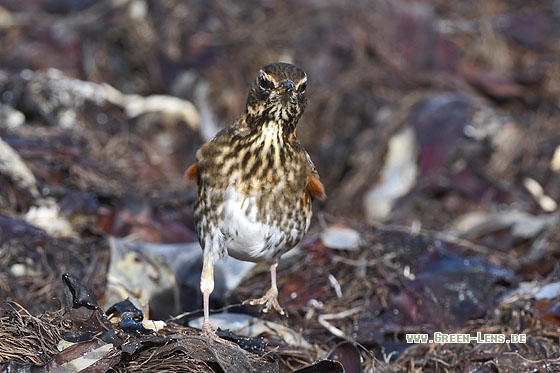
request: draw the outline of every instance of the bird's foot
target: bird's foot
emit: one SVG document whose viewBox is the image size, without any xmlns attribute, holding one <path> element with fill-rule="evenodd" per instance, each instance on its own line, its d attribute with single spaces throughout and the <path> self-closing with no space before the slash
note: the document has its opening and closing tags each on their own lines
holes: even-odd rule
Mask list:
<svg viewBox="0 0 560 373">
<path fill-rule="evenodd" d="M 218 336 L 208 320 L 205 320 L 202 325 L 202 335 L 212 339 L 220 343 L 228 345 L 232 347 L 238 347 L 238 345 L 233 342 L 230 341 L 222 338 Z"/>
<path fill-rule="evenodd" d="M 280 305 L 278 301 L 278 290 L 274 288 L 270 288 L 267 292 L 263 297 L 246 301 L 242 304 L 248 304 L 253 306 L 258 305 L 264 305 L 262 312 L 266 313 L 270 311 L 271 308 L 274 308 L 278 313 L 282 315 L 286 315 L 286 313 Z"/>
</svg>

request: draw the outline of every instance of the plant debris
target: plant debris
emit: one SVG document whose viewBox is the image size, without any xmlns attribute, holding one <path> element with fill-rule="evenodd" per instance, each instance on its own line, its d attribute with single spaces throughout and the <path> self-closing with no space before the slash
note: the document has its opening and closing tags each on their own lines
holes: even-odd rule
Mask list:
<svg viewBox="0 0 560 373">
<path fill-rule="evenodd" d="M 238 4 L 221 1 L 22 1 L 0 5 L 0 249 L 0 371 L 162 371 L 373 372 L 458 371 L 475 372 L 560 371 L 560 207 L 560 81 L 560 26 L 554 2 L 517 2 L 493 0 L 476 5 L 460 1 L 388 2 L 357 0 L 346 2 L 248 1 Z M 245 103 L 248 83 L 259 67 L 278 60 L 299 64 L 309 75 L 308 104 L 297 133 L 314 160 L 330 198 L 316 203 L 313 224 L 305 241 L 282 258 L 278 268 L 279 298 L 290 317 L 262 313 L 242 302 L 264 293 L 269 274 L 264 266 L 230 260 L 218 264 L 211 306 L 221 336 L 241 347 L 223 346 L 199 336 L 201 261 L 191 214 L 197 188 L 182 177 L 200 146 L 239 114 Z M 470 338 L 459 343 L 451 338 Z"/>
</svg>

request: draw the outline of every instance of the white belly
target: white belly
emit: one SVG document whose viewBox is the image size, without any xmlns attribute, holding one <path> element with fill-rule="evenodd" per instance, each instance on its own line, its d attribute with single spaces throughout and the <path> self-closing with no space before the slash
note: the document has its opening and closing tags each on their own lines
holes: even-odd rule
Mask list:
<svg viewBox="0 0 560 373">
<path fill-rule="evenodd" d="M 298 241 L 304 233 L 292 228 L 289 232 L 285 232 L 275 223 L 265 224 L 257 219 L 257 196 L 247 197 L 236 191 L 232 185 L 226 189 L 222 209 L 222 218 L 219 228 L 223 235 L 225 245 L 229 255 L 240 260 L 259 262 L 269 262 L 275 260 L 280 252 L 285 252 L 293 247 L 285 247 L 288 241 Z"/>
</svg>

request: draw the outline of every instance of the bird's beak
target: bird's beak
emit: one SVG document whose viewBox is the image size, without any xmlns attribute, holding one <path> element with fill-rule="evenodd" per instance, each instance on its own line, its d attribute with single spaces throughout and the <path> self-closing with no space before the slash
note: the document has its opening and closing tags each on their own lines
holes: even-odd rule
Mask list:
<svg viewBox="0 0 560 373">
<path fill-rule="evenodd" d="M 295 85 L 292 81 L 286 80 L 279 85 L 278 90 L 280 94 L 282 94 L 289 93 L 293 91 L 295 87 Z"/>
</svg>

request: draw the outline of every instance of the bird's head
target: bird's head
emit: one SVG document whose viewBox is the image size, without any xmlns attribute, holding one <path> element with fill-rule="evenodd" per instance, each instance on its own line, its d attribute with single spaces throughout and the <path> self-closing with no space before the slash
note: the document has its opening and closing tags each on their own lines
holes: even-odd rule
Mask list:
<svg viewBox="0 0 560 373">
<path fill-rule="evenodd" d="M 276 62 L 265 66 L 260 69 L 257 77 L 249 92 L 246 112 L 249 118 L 259 118 L 262 120 L 273 120 L 278 123 L 295 126 L 298 120 L 302 115 L 306 105 L 306 97 L 307 77 L 305 72 L 300 68 L 292 64 Z"/>
</svg>

